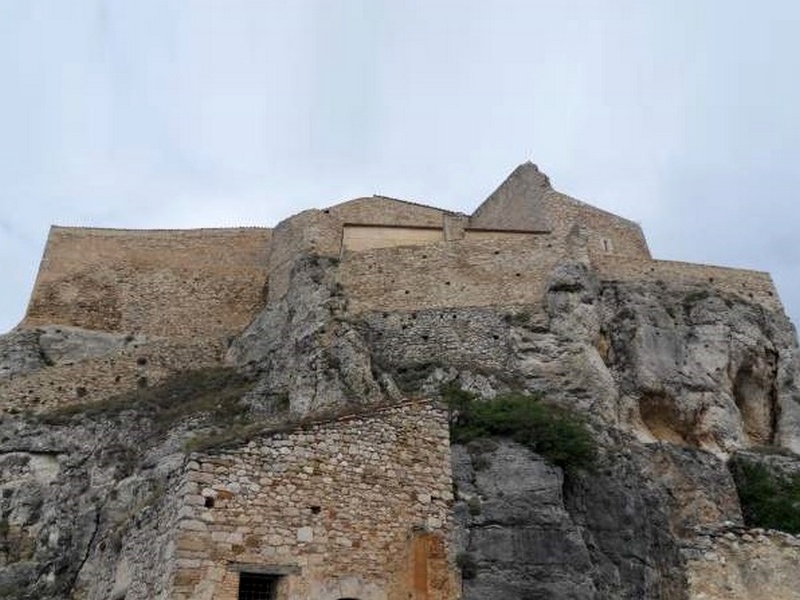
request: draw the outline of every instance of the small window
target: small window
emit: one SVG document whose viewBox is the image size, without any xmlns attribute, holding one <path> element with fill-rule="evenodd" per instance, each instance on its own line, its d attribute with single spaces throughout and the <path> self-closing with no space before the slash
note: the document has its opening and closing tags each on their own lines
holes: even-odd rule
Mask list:
<svg viewBox="0 0 800 600">
<path fill-rule="evenodd" d="M 267 574 L 241 572 L 239 578 L 239 583 L 238 600 L 274 600 L 276 597 L 276 592 L 278 576 Z"/>
<path fill-rule="evenodd" d="M 609 252 L 613 251 L 613 245 L 611 240 L 607 238 L 603 238 L 602 241 L 603 250 L 607 252 Z"/>
</svg>

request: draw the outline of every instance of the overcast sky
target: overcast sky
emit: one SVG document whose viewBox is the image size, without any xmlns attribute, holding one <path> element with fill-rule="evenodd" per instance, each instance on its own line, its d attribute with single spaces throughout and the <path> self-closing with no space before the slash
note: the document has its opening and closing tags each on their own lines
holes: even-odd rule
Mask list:
<svg viewBox="0 0 800 600">
<path fill-rule="evenodd" d="M 769 270 L 795 323 L 800 317 L 800 248 L 796 244 L 800 181 L 800 2 L 715 0 L 543 1 L 326 0 L 322 1 L 0 0 L 0 257 L 4 274 L 0 299 L 0 332 L 13 327 L 23 316 L 50 224 L 130 228 L 271 225 L 298 211 L 377 192 L 470 213 L 517 164 L 529 159 L 540 165 L 558 190 L 641 223 L 656 257 Z"/>
</svg>

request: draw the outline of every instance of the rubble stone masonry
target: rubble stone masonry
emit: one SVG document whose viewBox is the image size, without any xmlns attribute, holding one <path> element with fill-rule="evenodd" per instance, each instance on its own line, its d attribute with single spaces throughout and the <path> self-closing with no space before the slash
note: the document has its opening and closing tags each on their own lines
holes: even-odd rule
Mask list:
<svg viewBox="0 0 800 600">
<path fill-rule="evenodd" d="M 365 600 L 446 600 L 457 597 L 454 557 L 448 555 L 452 493 L 447 411 L 431 402 L 415 401 L 376 410 L 367 415 L 343 417 L 256 439 L 236 451 L 192 456 L 185 479 L 173 559 L 174 569 L 171 599 L 236 600 L 240 572 L 268 573 L 279 578 L 278 600 L 337 600 L 344 597 Z"/>
</svg>

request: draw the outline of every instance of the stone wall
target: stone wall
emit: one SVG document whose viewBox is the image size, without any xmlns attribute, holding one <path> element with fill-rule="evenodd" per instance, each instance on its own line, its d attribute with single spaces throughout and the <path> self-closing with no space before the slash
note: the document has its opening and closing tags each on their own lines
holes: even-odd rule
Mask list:
<svg viewBox="0 0 800 600">
<path fill-rule="evenodd" d="M 270 229 L 215 229 L 172 231 L 140 231 L 52 227 L 32 296 L 23 325 L 59 324 L 106 331 L 131 332 L 182 338 L 219 337 L 239 333 L 264 305 L 263 288 L 266 280 Z"/>
<path fill-rule="evenodd" d="M 376 248 L 410 245 L 425 245 L 443 241 L 444 233 L 442 228 L 399 227 L 356 225 L 345 225 L 343 233 L 343 247 L 348 250 L 358 251 Z"/>
<path fill-rule="evenodd" d="M 341 252 L 342 236 L 342 226 L 338 220 L 325 212 L 317 210 L 308 210 L 283 221 L 273 231 L 268 268 L 269 277 L 268 290 L 268 302 L 274 302 L 282 298 L 288 289 L 292 270 L 294 266 L 302 257 L 311 255 L 338 258 Z"/>
<path fill-rule="evenodd" d="M 589 250 L 591 255 L 617 255 L 645 259 L 650 258 L 650 252 L 640 226 L 634 222 L 594 207 L 560 193 L 551 190 L 544 194 L 542 200 L 546 208 L 547 219 L 551 226 L 553 236 L 559 238 L 567 236 L 572 227 L 576 224 L 581 225 L 587 233 Z"/>
<path fill-rule="evenodd" d="M 129 391 L 139 386 L 152 386 L 175 372 L 219 365 L 225 348 L 223 344 L 209 340 L 196 344 L 188 344 L 180 340 L 148 339 L 141 337 L 132 337 L 128 343 L 103 355 L 72 360 L 59 361 L 28 373 L 0 379 L 0 392 L 3 398 L 0 414 L 5 412 L 13 414 L 24 411 L 44 412 L 72 404 L 96 401 Z"/>
<path fill-rule="evenodd" d="M 800 557 L 800 537 L 780 532 L 760 529 L 749 530 L 733 526 L 712 531 L 702 532 L 684 547 L 687 564 L 689 591 L 691 600 L 750 600 L 756 598 L 775 600 L 793 600 L 797 598 L 800 587 L 800 572 L 797 568 Z"/>
<path fill-rule="evenodd" d="M 448 555 L 452 493 L 447 415 L 443 409 L 429 402 L 409 402 L 358 416 L 344 417 L 253 440 L 239 450 L 210 455 L 193 455 L 187 472 L 175 550 L 174 588 L 171 598 L 235 600 L 240 570 L 280 575 L 278 599 L 336 600 L 347 596 L 364 600 L 445 600 L 457 597 L 453 558 Z"/>
<path fill-rule="evenodd" d="M 546 284 L 554 267 L 565 259 L 566 247 L 561 247 L 549 236 L 526 235 L 518 238 L 444 242 L 430 245 L 375 249 L 357 253 L 344 252 L 340 269 L 341 282 L 350 300 L 349 309 L 356 314 L 376 310 L 407 310 L 431 308 L 526 304 L 542 304 Z"/>
<path fill-rule="evenodd" d="M 453 214 L 444 210 L 411 202 L 379 196 L 373 196 L 351 200 L 329 208 L 325 212 L 345 224 L 374 225 L 386 225 L 411 227 L 442 228 L 444 215 Z"/>
<path fill-rule="evenodd" d="M 704 283 L 719 291 L 740 296 L 748 300 L 757 302 L 774 310 L 783 310 L 777 291 L 769 274 L 764 272 L 674 261 L 652 260 L 636 260 L 620 257 L 603 256 L 593 258 L 592 262 L 602 278 L 611 280 L 632 281 L 663 281 L 671 283 Z"/>
<path fill-rule="evenodd" d="M 541 303 L 546 285 L 554 267 L 566 258 L 590 260 L 604 279 L 708 282 L 718 289 L 781 308 L 771 277 L 765 273 L 666 261 L 652 261 L 640 226 L 547 188 L 539 198 L 550 233 L 514 232 L 510 222 L 506 230 L 469 229 L 465 216 L 407 202 L 379 197 L 356 199 L 325 210 L 307 210 L 284 221 L 274 229 L 246 229 L 177 231 L 133 231 L 53 227 L 24 324 L 29 327 L 53 323 L 106 331 L 139 333 L 185 339 L 223 339 L 240 332 L 268 302 L 276 302 L 285 296 L 294 267 L 302 257 L 312 255 L 341 259 L 341 279 L 353 312 Z"/>
</svg>

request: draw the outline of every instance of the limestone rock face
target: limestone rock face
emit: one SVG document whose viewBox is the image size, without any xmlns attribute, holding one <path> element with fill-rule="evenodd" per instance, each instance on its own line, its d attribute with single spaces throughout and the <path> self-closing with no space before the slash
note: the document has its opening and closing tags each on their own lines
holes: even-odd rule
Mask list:
<svg viewBox="0 0 800 600">
<path fill-rule="evenodd" d="M 302 261 L 295 267 L 288 292 L 285 297 L 269 306 L 258 316 L 241 337 L 233 342 L 228 352 L 227 361 L 257 375 L 259 382 L 251 395 L 254 406 L 268 411 L 286 400 L 292 413 L 302 415 L 315 411 L 355 403 L 377 403 L 383 397 L 371 371 L 370 354 L 358 332 L 343 318 L 347 303 L 335 281 L 335 263 L 329 259 L 313 257 Z"/>
<path fill-rule="evenodd" d="M 41 368 L 47 364 L 38 343 L 39 337 L 37 331 L 27 330 L 19 330 L 0 336 L 0 379 L 6 379 L 17 375 L 29 373 Z"/>
<path fill-rule="evenodd" d="M 591 563 L 590 554 L 580 529 L 566 510 L 562 493 L 563 475 L 560 469 L 551 466 L 525 448 L 509 442 L 486 442 L 453 447 L 454 482 L 458 496 L 455 512 L 459 529 L 459 555 L 464 581 L 464 598 L 489 600 L 537 594 L 541 597 L 588 599 L 597 597 L 597 591 L 590 575 Z"/>
<path fill-rule="evenodd" d="M 7 419 L 0 424 L 0 595 L 7 598 L 54 600 L 66 598 L 104 599 L 129 597 L 155 598 L 168 582 L 159 579 L 172 515 L 168 500 L 171 477 L 184 458 L 160 454 L 158 448 L 151 448 L 149 463 L 145 458 L 143 441 L 151 436 L 134 421 L 120 423 L 119 429 L 108 424 L 78 423 L 58 426 Z M 127 564 L 135 564 L 136 568 L 125 574 Z"/>
<path fill-rule="evenodd" d="M 465 574 L 464 599 L 522 597 L 573 598 L 657 598 L 667 600 L 688 598 L 682 540 L 691 538 L 693 528 L 725 522 L 742 524 L 733 481 L 719 458 L 704 451 L 678 448 L 670 444 L 644 445 L 628 438 L 623 446 L 602 455 L 596 470 L 566 475 L 525 448 L 511 442 L 479 442 L 453 447 L 454 482 L 457 492 L 456 515 L 458 551 Z"/>
<path fill-rule="evenodd" d="M 601 450 L 595 469 L 566 474 L 529 450 L 505 439 L 452 447 L 455 490 L 453 562 L 462 568 L 464 599 L 536 598 L 613 599 L 621 598 L 720 599 L 729 583 L 743 599 L 756 587 L 757 576 L 732 584 L 725 564 L 747 565 L 751 551 L 789 565 L 795 542 L 766 534 L 740 552 L 734 544 L 746 534 L 736 490 L 726 465 L 727 457 L 744 449 L 770 445 L 800 451 L 800 393 L 797 388 L 798 354 L 794 329 L 782 313 L 696 283 L 624 282 L 605 280 L 579 260 L 554 269 L 541 304 L 392 311 L 354 312 L 338 280 L 338 260 L 311 256 L 295 261 L 284 297 L 269 304 L 242 335 L 231 341 L 225 361 L 256 381 L 245 400 L 253 415 L 297 418 L 349 407 L 364 408 L 405 398 L 440 396 L 445 386 L 453 384 L 488 399 L 508 391 L 542 394 L 545 400 L 585 415 Z M 174 432 L 159 432 L 141 415 L 123 413 L 116 421 L 100 417 L 53 425 L 21 415 L 3 415 L 0 427 L 0 593 L 19 589 L 14 598 L 155 598 L 167 588 L 158 563 L 170 553 L 168 533 L 180 509 L 172 500 L 176 474 L 186 459 Z M 110 355 L 131 342 L 130 336 L 45 327 L 0 336 L 0 383 L 89 358 Z M 700 585 L 706 572 L 714 583 Z"/>
<path fill-rule="evenodd" d="M 59 326 L 42 326 L 34 329 L 22 329 L 14 331 L 0 337 L 0 379 L 28 374 L 48 366 L 68 364 L 83 360 L 107 355 L 119 350 L 130 344 L 143 343 L 143 336 L 127 335 L 87 330 L 73 327 Z"/>
<path fill-rule="evenodd" d="M 602 335 L 608 340 L 606 361 L 619 385 L 621 417 L 645 440 L 654 439 L 701 447 L 720 454 L 728 454 L 740 447 L 777 444 L 799 450 L 797 370 L 797 349 L 792 326 L 784 316 L 737 298 L 713 295 L 703 288 L 650 285 L 615 285 L 606 287 L 601 295 Z"/>
</svg>

